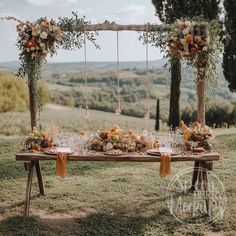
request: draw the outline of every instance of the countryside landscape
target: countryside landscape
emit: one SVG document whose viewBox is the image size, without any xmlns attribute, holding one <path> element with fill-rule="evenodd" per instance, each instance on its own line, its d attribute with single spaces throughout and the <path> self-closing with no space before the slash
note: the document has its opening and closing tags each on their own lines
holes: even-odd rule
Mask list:
<svg viewBox="0 0 236 236">
<path fill-rule="evenodd" d="M 236 230 L 236 67 L 236 0 L 197 0 L 193 1 L 171 0 L 102 0 L 98 1 L 80 0 L 1 0 L 0 5 L 0 217 L 0 236 L 183 236 L 236 236 Z"/>
</svg>

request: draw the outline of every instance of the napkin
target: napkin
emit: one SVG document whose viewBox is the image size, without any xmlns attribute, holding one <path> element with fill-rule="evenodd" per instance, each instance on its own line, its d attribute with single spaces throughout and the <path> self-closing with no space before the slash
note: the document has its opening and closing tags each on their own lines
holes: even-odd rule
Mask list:
<svg viewBox="0 0 236 236">
<path fill-rule="evenodd" d="M 161 153 L 161 157 L 160 170 L 160 177 L 164 177 L 170 174 L 170 167 L 171 157 L 171 153 L 167 152 L 165 153 Z"/>
<path fill-rule="evenodd" d="M 66 176 L 67 170 L 67 153 L 63 152 L 59 152 L 57 153 L 56 168 L 56 175 L 62 177 L 60 178 L 64 178 Z"/>
</svg>

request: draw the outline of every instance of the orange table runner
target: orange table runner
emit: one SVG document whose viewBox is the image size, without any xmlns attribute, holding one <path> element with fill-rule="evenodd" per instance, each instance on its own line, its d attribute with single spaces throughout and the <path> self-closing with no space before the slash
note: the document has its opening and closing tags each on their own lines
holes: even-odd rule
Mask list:
<svg viewBox="0 0 236 236">
<path fill-rule="evenodd" d="M 162 153 L 161 156 L 160 171 L 160 177 L 164 177 L 170 174 L 170 167 L 171 157 L 171 153 Z"/>
<path fill-rule="evenodd" d="M 64 178 L 66 176 L 67 172 L 67 153 L 59 153 L 61 152 L 57 153 L 56 169 L 56 175 L 62 177 L 60 178 Z"/>
</svg>

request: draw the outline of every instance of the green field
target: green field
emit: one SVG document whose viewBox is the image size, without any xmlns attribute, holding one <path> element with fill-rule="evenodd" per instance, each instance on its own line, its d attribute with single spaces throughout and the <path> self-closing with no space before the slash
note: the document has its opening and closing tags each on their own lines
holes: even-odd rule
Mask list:
<svg viewBox="0 0 236 236">
<path fill-rule="evenodd" d="M 26 180 L 26 173 L 21 163 L 15 161 L 15 153 L 20 149 L 24 136 L 29 128 L 29 113 L 8 112 L 0 114 L 0 212 L 0 235 L 99 235 L 103 236 L 110 235 L 206 235 L 236 235 L 236 188 L 235 184 L 236 180 L 235 170 L 236 166 L 236 129 L 220 129 L 215 131 L 218 142 L 223 142 L 228 145 L 228 150 L 220 150 L 224 155 L 224 160 L 214 164 L 214 171 L 222 181 L 226 189 L 228 199 L 227 206 L 223 219 L 211 225 L 200 227 L 189 228 L 184 224 L 179 223 L 169 212 L 166 202 L 167 185 L 174 174 L 187 167 L 191 167 L 193 163 L 173 163 L 171 176 L 161 179 L 159 178 L 159 163 L 101 163 L 95 162 L 69 163 L 67 176 L 64 181 L 55 176 L 55 162 L 46 162 L 42 164 L 42 169 L 46 192 L 45 197 L 37 197 L 38 190 L 35 175 L 33 183 L 30 217 L 26 219 L 22 218 L 23 203 Z M 92 131 L 117 123 L 124 127 L 130 127 L 139 131 L 143 129 L 153 130 L 154 120 L 145 121 L 141 119 L 124 116 L 117 118 L 111 113 L 91 111 L 91 118 L 87 124 L 85 123 L 82 110 L 52 105 L 48 105 L 41 114 L 41 123 L 46 128 L 53 124 L 59 124 L 63 132 L 77 132 L 84 129 Z"/>
</svg>

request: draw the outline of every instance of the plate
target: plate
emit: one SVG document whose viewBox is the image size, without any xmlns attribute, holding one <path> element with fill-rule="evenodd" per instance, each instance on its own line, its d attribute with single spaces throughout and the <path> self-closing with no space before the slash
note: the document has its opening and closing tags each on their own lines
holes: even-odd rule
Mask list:
<svg viewBox="0 0 236 236">
<path fill-rule="evenodd" d="M 122 156 L 126 154 L 127 153 L 120 151 L 122 152 L 113 151 L 109 151 L 104 153 L 105 155 L 114 156 Z"/>
<path fill-rule="evenodd" d="M 73 151 L 71 147 L 58 147 L 54 148 L 48 149 L 44 151 L 45 154 L 54 155 L 56 155 L 58 153 L 64 153 L 68 154 L 68 155 L 73 153 Z"/>
<path fill-rule="evenodd" d="M 147 153 L 151 155 L 157 156 L 161 156 L 162 153 L 171 153 L 171 156 L 174 156 L 179 154 L 175 152 L 169 147 L 160 147 L 162 148 L 158 148 L 147 150 Z"/>
</svg>

